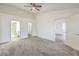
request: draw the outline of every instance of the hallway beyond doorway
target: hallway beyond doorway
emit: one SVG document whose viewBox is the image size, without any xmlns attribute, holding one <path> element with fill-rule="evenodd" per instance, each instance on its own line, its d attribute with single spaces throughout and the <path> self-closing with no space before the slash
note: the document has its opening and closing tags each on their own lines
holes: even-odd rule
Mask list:
<svg viewBox="0 0 79 59">
<path fill-rule="evenodd" d="M 17 40 L 20 36 L 20 22 L 18 21 L 13 21 L 15 20 L 11 21 L 11 40 L 14 41 L 17 37 Z"/>
</svg>

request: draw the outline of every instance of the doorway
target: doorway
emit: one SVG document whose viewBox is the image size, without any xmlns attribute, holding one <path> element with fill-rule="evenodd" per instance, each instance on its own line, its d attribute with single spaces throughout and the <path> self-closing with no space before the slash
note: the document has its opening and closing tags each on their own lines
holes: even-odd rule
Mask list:
<svg viewBox="0 0 79 59">
<path fill-rule="evenodd" d="M 12 20 L 11 23 L 11 39 L 12 41 L 17 40 L 20 36 L 20 21 L 18 21 Z"/>
<path fill-rule="evenodd" d="M 32 37 L 32 22 L 29 22 L 28 25 L 28 37 Z"/>
<path fill-rule="evenodd" d="M 56 28 L 55 37 L 56 41 L 61 41 L 65 42 L 66 37 L 65 39 L 66 32 L 66 28 L 65 19 L 57 19 L 56 22 L 56 26 L 55 24 Z"/>
</svg>

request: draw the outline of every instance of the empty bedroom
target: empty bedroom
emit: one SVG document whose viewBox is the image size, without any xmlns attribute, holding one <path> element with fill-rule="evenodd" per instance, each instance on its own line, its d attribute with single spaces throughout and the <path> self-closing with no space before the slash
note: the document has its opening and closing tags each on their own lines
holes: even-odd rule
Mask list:
<svg viewBox="0 0 79 59">
<path fill-rule="evenodd" d="M 0 56 L 78 56 L 79 54 L 79 42 L 78 44 L 79 38 L 78 40 L 79 36 L 79 27 L 78 29 L 79 21 L 79 3 L 0 3 Z"/>
</svg>

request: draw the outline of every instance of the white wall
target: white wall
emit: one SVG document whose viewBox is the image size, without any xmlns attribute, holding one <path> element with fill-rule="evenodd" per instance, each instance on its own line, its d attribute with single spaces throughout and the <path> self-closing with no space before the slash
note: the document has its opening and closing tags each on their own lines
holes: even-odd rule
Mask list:
<svg viewBox="0 0 79 59">
<path fill-rule="evenodd" d="M 2 27 L 1 29 L 2 24 L 1 23 L 2 23 L 1 16 L 0 14 L 0 41 L 1 41 L 2 35 L 1 36 L 2 31 Z"/>
<path fill-rule="evenodd" d="M 79 50 L 79 35 L 76 34 L 79 34 L 79 14 L 76 15 L 76 14 L 73 15 L 71 15 L 71 16 L 67 18 L 66 23 L 67 30 L 66 28 L 67 31 L 65 32 L 67 32 L 66 37 L 66 44 L 71 47 L 75 49 Z"/>
<path fill-rule="evenodd" d="M 0 22 L 1 27 L 0 25 L 1 33 L 1 35 L 0 38 L 1 36 L 0 43 L 9 41 L 11 36 L 10 35 L 10 25 L 11 27 L 10 23 L 10 19 L 9 15 L 5 15 L 1 14 L 0 16 L 0 20 L 1 24 Z"/>
<path fill-rule="evenodd" d="M 37 18 L 37 27 L 38 31 L 36 32 L 38 32 L 38 36 L 44 38 L 51 40 L 55 41 L 54 40 L 54 38 L 55 38 L 53 34 L 54 34 L 55 30 L 54 32 L 54 20 L 50 18 L 52 17 L 48 16 L 51 14 L 46 13 L 44 14 L 39 14 Z"/>
<path fill-rule="evenodd" d="M 32 36 L 37 36 L 37 32 L 38 34 L 37 29 L 37 22 L 36 18 L 31 22 L 33 23 L 32 26 Z"/>
</svg>

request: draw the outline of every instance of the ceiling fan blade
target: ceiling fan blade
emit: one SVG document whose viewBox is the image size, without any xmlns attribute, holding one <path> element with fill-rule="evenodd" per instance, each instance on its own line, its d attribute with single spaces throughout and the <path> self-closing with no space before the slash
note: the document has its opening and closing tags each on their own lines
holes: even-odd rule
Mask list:
<svg viewBox="0 0 79 59">
<path fill-rule="evenodd" d="M 35 6 L 35 7 L 39 7 L 39 8 L 43 6 L 40 5 L 39 6 Z"/>
<path fill-rule="evenodd" d="M 41 5 L 39 6 L 35 6 L 38 7 L 43 7 Z"/>
<path fill-rule="evenodd" d="M 36 8 L 35 9 L 39 11 L 41 10 L 37 8 Z"/>
</svg>

